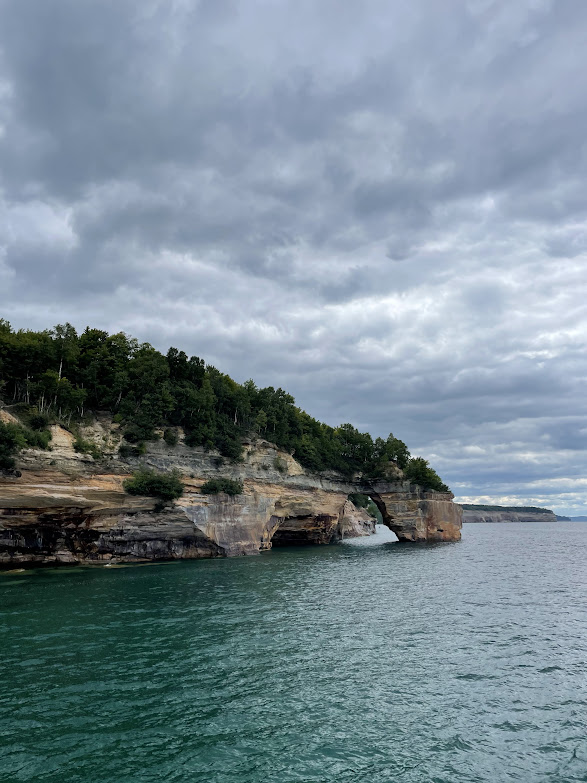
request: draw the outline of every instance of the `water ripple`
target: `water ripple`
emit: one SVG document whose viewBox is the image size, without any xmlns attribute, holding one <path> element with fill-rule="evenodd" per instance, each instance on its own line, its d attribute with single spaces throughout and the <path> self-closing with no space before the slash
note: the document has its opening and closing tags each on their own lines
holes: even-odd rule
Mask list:
<svg viewBox="0 0 587 783">
<path fill-rule="evenodd" d="M 284 549 L 241 560 L 192 562 L 123 569 L 84 568 L 4 574 L 0 579 L 3 686 L 0 692 L 0 780 L 53 783 L 193 783 L 387 783 L 521 783 L 587 781 L 587 525 L 512 525 L 466 526 L 461 544 L 425 548 L 366 539 L 328 548 Z"/>
</svg>

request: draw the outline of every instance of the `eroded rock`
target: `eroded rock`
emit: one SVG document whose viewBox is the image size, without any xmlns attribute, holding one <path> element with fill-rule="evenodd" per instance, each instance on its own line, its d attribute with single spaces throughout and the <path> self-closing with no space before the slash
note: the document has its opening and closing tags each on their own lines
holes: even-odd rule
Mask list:
<svg viewBox="0 0 587 783">
<path fill-rule="evenodd" d="M 0 566 L 23 565 L 144 561 L 256 554 L 273 546 L 307 543 L 324 544 L 354 535 L 367 535 L 374 531 L 374 521 L 363 510 L 357 509 L 347 500 L 351 492 L 363 492 L 374 497 L 386 523 L 401 541 L 454 541 L 460 538 L 461 508 L 452 502 L 452 495 L 423 491 L 418 487 L 397 480 L 368 485 L 363 482 L 348 482 L 335 475 L 311 475 L 291 455 L 280 452 L 267 441 L 247 444 L 243 464 L 227 465 L 218 456 L 180 444 L 172 447 L 161 441 L 151 445 L 147 454 L 140 459 L 121 460 L 115 450 L 116 436 L 107 434 L 103 422 L 98 426 L 106 457 L 98 462 L 74 451 L 70 433 L 54 432 L 53 451 L 28 450 L 20 461 L 21 476 L 0 476 Z M 122 482 L 140 463 L 162 471 L 179 470 L 185 485 L 184 495 L 174 504 L 163 507 L 153 499 L 125 494 Z M 221 475 L 243 481 L 243 493 L 237 496 L 200 494 L 201 485 L 209 478 Z"/>
<path fill-rule="evenodd" d="M 347 501 L 344 505 L 341 513 L 340 528 L 340 533 L 342 538 L 352 538 L 373 535 L 376 531 L 376 521 L 365 509 L 356 507 L 351 501 Z"/>
</svg>

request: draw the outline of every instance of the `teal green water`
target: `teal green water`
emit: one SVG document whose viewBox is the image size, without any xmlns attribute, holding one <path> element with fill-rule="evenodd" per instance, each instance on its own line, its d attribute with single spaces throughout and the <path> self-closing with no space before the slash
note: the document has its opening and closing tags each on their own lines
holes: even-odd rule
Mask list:
<svg viewBox="0 0 587 783">
<path fill-rule="evenodd" d="M 255 558 L 187 562 L 139 567 L 49 570 L 0 577 L 2 677 L 0 696 L 0 780 L 61 783 L 206 782 L 215 783 L 369 782 L 398 781 L 413 783 L 587 781 L 587 524 L 465 525 L 462 543 L 422 547 L 380 542 L 378 538 L 328 547 L 276 550 Z"/>
</svg>

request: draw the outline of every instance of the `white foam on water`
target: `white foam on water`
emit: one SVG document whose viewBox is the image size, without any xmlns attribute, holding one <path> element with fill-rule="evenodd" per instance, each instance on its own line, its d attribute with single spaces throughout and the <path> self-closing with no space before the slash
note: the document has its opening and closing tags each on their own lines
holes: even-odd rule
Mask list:
<svg viewBox="0 0 587 783">
<path fill-rule="evenodd" d="M 344 539 L 342 543 L 355 546 L 377 546 L 398 541 L 397 536 L 384 525 L 378 524 L 376 526 L 376 532 L 372 535 L 363 537 Z"/>
</svg>

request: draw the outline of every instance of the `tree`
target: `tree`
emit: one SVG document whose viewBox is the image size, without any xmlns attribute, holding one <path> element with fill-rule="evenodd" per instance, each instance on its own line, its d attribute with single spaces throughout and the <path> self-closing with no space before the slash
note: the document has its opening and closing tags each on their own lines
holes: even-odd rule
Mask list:
<svg viewBox="0 0 587 783">
<path fill-rule="evenodd" d="M 343 471 L 348 475 L 362 471 L 372 458 L 373 452 L 373 444 L 371 436 L 367 433 L 361 433 L 352 425 L 348 423 L 339 426 L 335 432 L 336 439 L 339 446 L 342 463 L 344 467 Z"/>
<path fill-rule="evenodd" d="M 361 474 L 366 478 L 385 478 L 399 468 L 423 486 L 442 489 L 445 485 L 428 465 L 412 461 L 405 443 L 391 434 L 385 439 L 375 439 L 347 423 L 334 428 L 314 419 L 295 405 L 295 399 L 281 388 L 258 388 L 252 379 L 240 384 L 201 359 L 172 347 L 163 355 L 148 343 L 141 343 L 123 333 L 110 335 L 105 331 L 88 327 L 79 335 L 69 322 L 41 332 L 22 330 L 15 332 L 7 321 L 0 319 L 0 393 L 4 400 L 26 405 L 25 421 L 30 424 L 32 415 L 64 420 L 68 426 L 87 412 L 108 411 L 122 425 L 126 441 L 138 444 L 133 448 L 138 454 L 144 447 L 144 441 L 156 437 L 155 429 L 184 428 L 186 445 L 215 449 L 233 461 L 241 458 L 243 440 L 252 430 L 269 439 L 282 449 L 294 454 L 303 466 L 312 471 L 335 471 L 346 476 Z M 49 433 L 28 436 L 28 445 L 42 444 Z"/>
<path fill-rule="evenodd" d="M 22 445 L 22 441 L 19 436 L 17 427 L 0 421 L 0 469 L 10 470 L 15 467 L 15 456 Z"/>
<path fill-rule="evenodd" d="M 268 419 L 267 415 L 264 410 L 260 410 L 255 419 L 255 427 L 256 431 L 260 434 L 264 433 L 267 427 Z"/>
<path fill-rule="evenodd" d="M 448 485 L 444 484 L 436 472 L 429 465 L 428 461 L 421 457 L 410 459 L 405 471 L 405 475 L 407 479 L 425 489 L 430 489 L 441 492 L 450 492 Z"/>
<path fill-rule="evenodd" d="M 69 322 L 63 325 L 56 325 L 51 332 L 55 349 L 56 358 L 58 365 L 58 376 L 60 380 L 63 373 L 73 376 L 76 369 L 77 359 L 79 355 L 79 345 L 77 333 L 75 329 Z"/>
<path fill-rule="evenodd" d="M 410 457 L 410 453 L 405 443 L 399 439 L 394 437 L 392 433 L 390 433 L 385 443 L 384 453 L 386 458 L 396 463 L 402 470 L 407 467 Z"/>
</svg>

